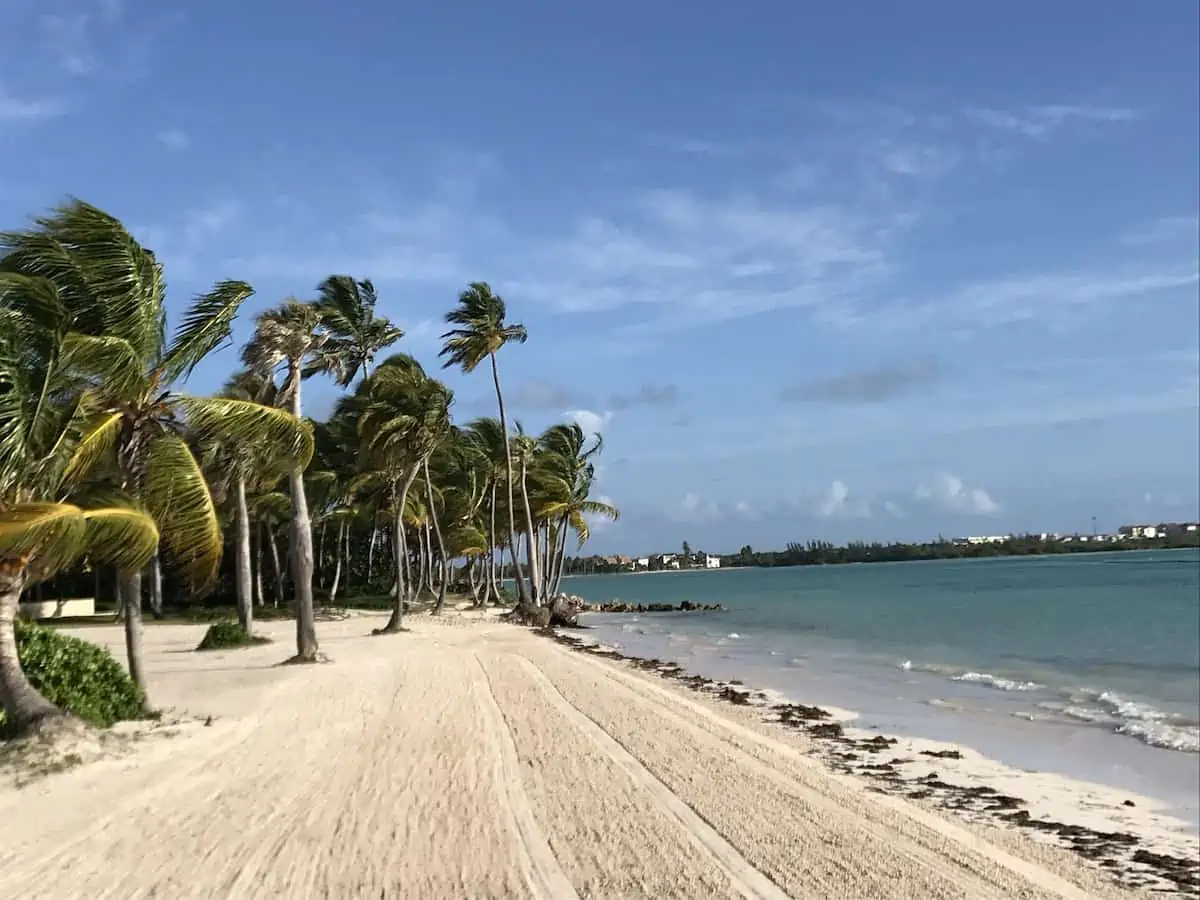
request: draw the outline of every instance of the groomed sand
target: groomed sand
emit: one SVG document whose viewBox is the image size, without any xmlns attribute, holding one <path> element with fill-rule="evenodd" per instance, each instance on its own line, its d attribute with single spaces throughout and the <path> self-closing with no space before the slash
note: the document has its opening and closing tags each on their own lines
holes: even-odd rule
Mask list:
<svg viewBox="0 0 1200 900">
<path fill-rule="evenodd" d="M 1066 898 L 1132 896 L 1066 853 L 1007 833 L 1000 842 L 911 803 L 873 793 L 859 780 L 829 773 L 797 738 L 605 659 L 572 652 L 522 629 L 493 622 L 413 618 L 407 635 L 367 637 L 377 619 L 363 616 L 319 626 L 329 665 L 277 667 L 290 648 L 291 623 L 264 623 L 257 629 L 278 643 L 234 652 L 194 653 L 202 627 L 149 626 L 145 638 L 155 702 L 203 720 L 153 730 L 116 758 L 93 762 L 24 787 L 0 786 L 0 897 L 45 898 L 422 898 L 837 898 Z M 78 634 L 119 649 L 119 630 L 93 627 Z"/>
</svg>

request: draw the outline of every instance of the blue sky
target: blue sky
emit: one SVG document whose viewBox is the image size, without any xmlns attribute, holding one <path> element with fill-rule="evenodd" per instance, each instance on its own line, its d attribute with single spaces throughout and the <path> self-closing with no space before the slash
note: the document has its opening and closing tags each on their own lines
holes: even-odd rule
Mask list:
<svg viewBox="0 0 1200 900">
<path fill-rule="evenodd" d="M 1198 8 L 1191 0 L 1147 4 L 780 3 L 653 3 L 331 3 L 250 1 L 186 5 L 129 0 L 0 0 L 0 223 L 13 228 L 72 193 L 118 214 L 165 262 L 174 309 L 219 278 L 245 278 L 258 290 L 236 333 L 243 340 L 257 311 L 341 271 L 376 281 L 384 312 L 409 332 L 399 346 L 434 366 L 441 318 L 467 280 L 489 280 L 532 334 L 527 345 L 503 351 L 502 374 L 514 413 L 531 429 L 568 416 L 605 433 L 599 491 L 623 509 L 622 521 L 596 529 L 595 550 L 633 552 L 690 543 L 719 551 L 821 537 L 837 540 L 1077 529 L 1198 516 L 1200 435 Z M 448 374 L 462 420 L 491 411 L 488 379 Z M 212 390 L 238 365 L 232 348 L 196 371 L 189 389 Z M 314 381 L 308 393 L 314 414 L 333 404 L 334 387 Z"/>
</svg>

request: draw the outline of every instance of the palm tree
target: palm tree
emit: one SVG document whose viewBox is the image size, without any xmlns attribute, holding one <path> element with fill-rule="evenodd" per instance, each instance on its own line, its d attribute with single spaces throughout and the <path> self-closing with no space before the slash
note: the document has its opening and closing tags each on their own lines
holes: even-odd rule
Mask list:
<svg viewBox="0 0 1200 900">
<path fill-rule="evenodd" d="M 416 360 L 406 354 L 397 354 L 384 362 L 360 386 L 356 399 L 359 418 L 358 426 L 365 468 L 390 486 L 392 497 L 397 574 L 397 588 L 392 616 L 381 632 L 390 633 L 402 630 L 404 604 L 410 593 L 409 558 L 405 524 L 405 517 L 411 486 L 450 427 L 450 408 L 454 395 L 444 384 L 428 376 Z"/>
<path fill-rule="evenodd" d="M 490 361 L 505 449 L 504 455 L 508 501 L 508 538 L 514 564 L 514 572 L 518 595 L 524 600 L 526 593 L 516 549 L 516 528 L 513 495 L 514 482 L 507 420 L 498 372 L 496 353 L 508 343 L 525 343 L 529 335 L 522 324 L 506 324 L 506 305 L 503 299 L 494 293 L 486 282 L 472 282 L 458 297 L 459 306 L 445 315 L 445 321 L 454 327 L 442 335 L 443 347 L 439 355 L 447 358 L 443 367 L 458 366 L 466 373 L 474 371 L 485 358 Z"/>
<path fill-rule="evenodd" d="M 273 445 L 220 441 L 211 444 L 212 457 L 205 466 L 211 482 L 233 493 L 235 537 L 235 591 L 239 623 L 248 634 L 253 632 L 254 570 L 251 543 L 251 511 L 249 498 L 273 486 L 291 467 L 291 460 L 286 456 L 281 457 Z M 244 371 L 235 374 L 226 384 L 220 395 L 273 407 L 275 398 L 275 387 L 272 381 L 254 372 Z"/>
<path fill-rule="evenodd" d="M 487 531 L 489 554 L 507 542 L 511 554 L 514 572 L 518 571 L 520 564 L 516 554 L 515 540 L 502 538 L 502 534 L 497 527 L 497 513 L 501 508 L 498 495 L 500 486 L 507 481 L 511 470 L 511 463 L 505 431 L 499 420 L 485 417 L 473 421 L 466 427 L 465 436 L 469 444 L 484 464 L 489 498 Z M 499 580 L 496 573 L 495 562 L 493 558 L 488 567 L 486 582 L 485 597 L 500 600 Z M 510 524 L 509 536 L 513 519 L 511 514 L 507 517 Z M 512 493 L 510 488 L 507 493 L 511 499 Z M 501 550 L 500 561 L 502 565 L 503 554 Z"/>
<path fill-rule="evenodd" d="M 573 423 L 553 425 L 540 436 L 539 481 L 542 496 L 537 515 L 548 523 L 548 544 L 550 551 L 546 565 L 546 596 L 557 595 L 563 572 L 567 531 L 574 530 L 580 549 L 590 537 L 589 516 L 617 520 L 620 512 L 610 504 L 589 499 L 595 470 L 592 460 L 602 449 L 603 443 L 600 435 L 595 435 L 589 448 L 579 425 Z"/>
<path fill-rule="evenodd" d="M 370 280 L 357 281 L 347 275 L 331 275 L 319 285 L 316 304 L 322 315 L 325 326 L 331 334 L 327 349 L 343 361 L 339 381 L 342 386 L 350 385 L 360 372 L 369 376 L 375 354 L 403 337 L 404 332 L 384 317 L 375 317 L 377 298 L 376 289 Z"/>
<path fill-rule="evenodd" d="M 87 472 L 97 398 L 80 390 L 64 361 L 63 347 L 70 318 L 54 284 L 45 279 L 0 272 L 0 704 L 4 709 L 7 729 L 14 733 L 48 729 L 74 721 L 47 700 L 30 683 L 21 669 L 15 637 L 15 622 L 22 590 L 87 554 L 91 561 L 138 569 L 150 559 L 159 541 L 153 519 L 110 491 L 103 508 L 87 510 L 62 501 Z"/>
<path fill-rule="evenodd" d="M 243 349 L 243 360 L 251 369 L 273 380 L 278 369 L 284 368 L 284 381 L 278 392 L 278 402 L 289 405 L 292 415 L 299 420 L 303 418 L 301 392 L 303 376 L 320 372 L 331 372 L 340 381 L 344 370 L 340 357 L 328 350 L 330 334 L 324 326 L 322 313 L 316 306 L 289 299 L 280 306 L 262 313 L 257 317 L 255 334 Z M 316 636 L 312 586 L 314 570 L 312 530 L 304 481 L 304 465 L 294 465 L 288 475 L 292 509 L 289 546 L 289 560 L 297 617 L 297 662 L 312 662 L 318 660 L 319 648 Z"/>
<path fill-rule="evenodd" d="M 0 235 L 0 271 L 44 279 L 52 285 L 70 318 L 70 329 L 63 341 L 63 364 L 81 381 L 94 406 L 87 440 L 79 449 L 78 462 L 86 470 L 103 458 L 115 459 L 118 487 L 146 507 L 155 519 L 163 548 L 194 588 L 205 585 L 218 571 L 223 543 L 213 497 L 196 456 L 184 435 L 185 430 L 199 439 L 218 438 L 237 443 L 273 444 L 301 464 L 306 463 L 313 443 L 309 429 L 287 413 L 244 400 L 188 397 L 175 389 L 210 352 L 228 341 L 232 322 L 252 289 L 242 281 L 224 281 L 194 300 L 169 341 L 166 329 L 166 287 L 161 266 L 152 252 L 142 247 L 115 217 L 75 199 L 37 222 L 32 229 Z M 129 668 L 134 681 L 145 690 L 141 656 L 141 568 L 119 569 Z"/>
<path fill-rule="evenodd" d="M 544 595 L 542 577 L 541 561 L 539 557 L 537 535 L 535 531 L 533 513 L 530 502 L 529 485 L 529 472 L 537 465 L 538 447 L 536 439 L 526 434 L 518 422 L 516 436 L 513 442 L 513 456 L 517 461 L 519 472 L 518 476 L 524 513 L 525 534 L 531 598 L 534 605 L 538 605 Z"/>
</svg>

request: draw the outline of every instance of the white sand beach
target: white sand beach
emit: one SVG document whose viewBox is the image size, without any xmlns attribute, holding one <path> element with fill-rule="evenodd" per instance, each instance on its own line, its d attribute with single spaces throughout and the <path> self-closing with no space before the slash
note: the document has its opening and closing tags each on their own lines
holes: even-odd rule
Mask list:
<svg viewBox="0 0 1200 900">
<path fill-rule="evenodd" d="M 913 898 L 1061 898 L 1163 896 L 1118 885 L 1098 867 L 1020 831 L 954 819 L 916 803 L 873 791 L 869 781 L 831 771 L 803 735 L 764 721 L 756 710 L 724 704 L 619 662 L 570 650 L 525 629 L 461 616 L 412 618 L 406 635 L 369 637 L 377 618 L 365 615 L 319 625 L 330 665 L 280 667 L 289 647 L 292 623 L 260 623 L 277 643 L 231 652 L 192 653 L 204 630 L 198 626 L 152 626 L 145 634 L 153 699 L 168 710 L 167 722 L 131 742 L 127 752 L 17 787 L 0 786 L 0 896 L 32 898 L 467 898 Z M 1003 784 L 1004 791 L 1051 797 L 1044 779 Z M 1153 831 L 1152 813 L 1139 807 L 1126 810 L 1126 827 Z M 76 634 L 119 649 L 117 628 L 90 628 Z"/>
</svg>

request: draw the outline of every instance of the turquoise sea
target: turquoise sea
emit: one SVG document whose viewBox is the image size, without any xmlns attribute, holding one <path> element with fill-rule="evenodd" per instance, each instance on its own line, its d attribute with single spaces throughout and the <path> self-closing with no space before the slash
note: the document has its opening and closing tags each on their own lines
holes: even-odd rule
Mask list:
<svg viewBox="0 0 1200 900">
<path fill-rule="evenodd" d="M 591 601 L 722 603 L 727 612 L 588 616 L 594 637 L 632 654 L 677 660 L 693 672 L 776 690 L 794 700 L 856 710 L 863 725 L 891 732 L 958 742 L 1015 766 L 1083 778 L 1160 798 L 1194 822 L 1200 817 L 1200 551 L 1186 550 L 971 560 L 575 577 L 564 581 L 563 590 Z"/>
</svg>

